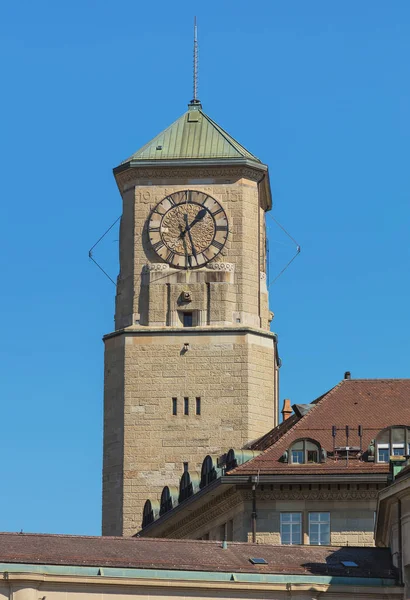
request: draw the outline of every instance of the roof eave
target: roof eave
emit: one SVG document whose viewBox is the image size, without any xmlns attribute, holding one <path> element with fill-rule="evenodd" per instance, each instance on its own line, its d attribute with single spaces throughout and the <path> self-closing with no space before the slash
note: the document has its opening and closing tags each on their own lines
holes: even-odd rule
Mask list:
<svg viewBox="0 0 410 600">
<path fill-rule="evenodd" d="M 214 158 L 193 158 L 195 159 L 183 158 L 162 160 L 158 159 L 154 160 L 130 160 L 117 166 L 113 169 L 114 175 L 132 168 L 136 169 L 141 168 L 186 167 L 204 167 L 237 166 L 244 166 L 253 168 L 263 173 L 267 173 L 268 169 L 267 165 L 247 158 L 230 158 L 216 157 Z"/>
<path fill-rule="evenodd" d="M 348 473 L 313 473 L 308 474 L 298 473 L 263 474 L 249 473 L 226 475 L 221 478 L 222 483 L 243 484 L 249 483 L 251 477 L 258 476 L 258 484 L 279 484 L 286 483 L 291 484 L 332 483 L 352 482 L 359 483 L 363 482 L 366 483 L 386 483 L 388 478 L 389 473 L 359 473 L 352 472 Z"/>
<path fill-rule="evenodd" d="M 152 522 L 136 532 L 133 536 L 149 537 L 152 532 L 159 527 L 172 520 L 181 516 L 186 509 L 189 512 L 194 510 L 194 505 L 202 500 L 203 502 L 207 496 L 215 497 L 215 491 L 220 491 L 227 486 L 239 485 L 242 489 L 251 485 L 251 478 L 255 476 L 254 472 L 253 474 L 246 474 L 224 475 L 191 496 L 182 503 L 162 515 Z M 325 484 L 350 483 L 387 483 L 388 473 L 363 473 L 309 474 L 283 473 L 281 474 L 258 475 L 258 484 L 302 484 L 321 483 Z"/>
<path fill-rule="evenodd" d="M 225 478 L 220 477 L 211 483 L 180 503 L 170 510 L 166 512 L 151 523 L 142 528 L 135 533 L 132 537 L 143 537 L 158 526 L 160 526 L 168 521 L 177 515 L 177 516 L 188 507 L 197 502 L 210 493 L 213 495 L 221 485 L 231 485 L 231 481 L 224 481 Z"/>
</svg>

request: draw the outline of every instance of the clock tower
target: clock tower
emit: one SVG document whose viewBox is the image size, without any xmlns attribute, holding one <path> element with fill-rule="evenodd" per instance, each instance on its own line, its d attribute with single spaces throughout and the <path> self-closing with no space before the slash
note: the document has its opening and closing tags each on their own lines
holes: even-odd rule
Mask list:
<svg viewBox="0 0 410 600">
<path fill-rule="evenodd" d="M 104 337 L 105 348 L 103 504 L 103 535 L 133 535 L 140 527 L 145 499 L 158 500 L 164 485 L 177 485 L 185 462 L 191 472 L 199 469 L 206 454 L 219 455 L 232 447 L 238 449 L 262 435 L 278 423 L 278 362 L 276 336 L 271 332 L 266 277 L 265 212 L 271 208 L 271 194 L 267 167 L 205 114 L 199 101 L 194 99 L 180 118 L 113 171 L 124 203 L 120 231 L 120 271 L 117 284 L 115 330 Z"/>
</svg>

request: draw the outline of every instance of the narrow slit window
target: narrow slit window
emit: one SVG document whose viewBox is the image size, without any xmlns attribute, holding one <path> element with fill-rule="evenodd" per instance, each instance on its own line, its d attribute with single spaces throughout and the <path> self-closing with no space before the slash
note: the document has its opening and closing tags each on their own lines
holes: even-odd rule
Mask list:
<svg viewBox="0 0 410 600">
<path fill-rule="evenodd" d="M 196 397 L 196 415 L 200 415 L 201 413 L 201 399 L 200 397 Z"/>
<path fill-rule="evenodd" d="M 189 399 L 188 397 L 184 397 L 184 413 L 185 415 L 189 415 Z"/>
<path fill-rule="evenodd" d="M 177 399 L 178 398 L 174 397 L 172 399 L 172 415 L 175 416 L 177 415 Z"/>
</svg>

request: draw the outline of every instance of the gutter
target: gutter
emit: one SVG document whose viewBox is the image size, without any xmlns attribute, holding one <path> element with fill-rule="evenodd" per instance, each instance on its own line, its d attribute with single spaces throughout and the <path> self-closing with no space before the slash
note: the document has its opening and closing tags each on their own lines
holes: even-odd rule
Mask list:
<svg viewBox="0 0 410 600">
<path fill-rule="evenodd" d="M 288 484 L 303 483 L 307 484 L 328 483 L 347 483 L 351 482 L 356 483 L 387 483 L 388 473 L 360 473 L 314 474 L 274 474 L 264 475 L 259 473 L 258 478 L 259 485 L 264 484 Z M 221 480 L 223 484 L 227 483 L 236 484 L 249 485 L 249 481 L 252 476 L 250 473 L 241 475 L 235 474 L 222 476 Z"/>
<path fill-rule="evenodd" d="M 398 559 L 399 583 L 401 585 L 403 585 L 403 543 L 402 520 L 402 502 L 399 497 L 397 501 L 398 503 L 398 523 L 399 527 L 398 536 L 398 544 L 399 548 Z"/>
<path fill-rule="evenodd" d="M 362 588 L 371 587 L 372 598 L 386 598 L 383 588 L 389 587 L 389 597 L 397 596 L 398 600 L 402 600 L 403 588 L 398 587 L 395 578 L 332 576 L 309 574 L 284 574 L 228 571 L 223 572 L 213 571 L 194 571 L 151 568 L 85 567 L 80 566 L 2 563 L 0 569 L 4 580 L 8 581 L 11 588 L 35 587 L 40 594 L 44 585 L 59 584 L 67 592 L 67 586 L 81 584 L 103 586 L 122 586 L 158 588 L 186 588 L 210 590 L 240 590 L 245 593 L 244 598 L 248 598 L 250 589 L 257 591 L 304 591 L 310 593 L 314 591 L 325 593 L 329 590 L 350 596 L 353 588 Z"/>
<path fill-rule="evenodd" d="M 184 158 L 161 160 L 162 159 L 150 160 L 131 160 L 116 167 L 113 170 L 114 175 L 118 174 L 131 168 L 135 168 L 137 170 L 139 168 L 190 167 L 196 168 L 201 167 L 230 166 L 243 166 L 250 167 L 261 172 L 265 173 L 269 170 L 265 164 L 244 158 L 232 158 L 214 157 L 216 158 L 200 159 L 182 159 Z"/>
</svg>

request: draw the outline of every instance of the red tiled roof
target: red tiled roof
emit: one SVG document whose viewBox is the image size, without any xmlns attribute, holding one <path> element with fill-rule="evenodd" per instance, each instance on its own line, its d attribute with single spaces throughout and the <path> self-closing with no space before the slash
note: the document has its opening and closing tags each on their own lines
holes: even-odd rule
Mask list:
<svg viewBox="0 0 410 600">
<path fill-rule="evenodd" d="M 93 537 L 37 534 L 0 533 L 0 562 L 5 563 L 133 568 L 144 569 L 165 569 L 191 571 L 262 573 L 280 573 L 374 577 L 394 578 L 389 549 L 368 547 L 285 546 L 231 542 L 226 549 L 222 549 L 221 542 L 211 541 L 177 540 L 148 538 Z M 251 557 L 264 558 L 268 563 L 263 565 L 254 565 L 249 561 Z M 354 561 L 359 567 L 348 569 L 342 565 L 341 561 Z"/>
<path fill-rule="evenodd" d="M 284 421 L 271 430 L 266 434 L 258 439 L 246 445 L 246 449 L 259 450 L 265 450 L 271 446 L 291 428 L 299 419 L 299 418 L 296 414 L 292 414 L 289 418 Z"/>
<path fill-rule="evenodd" d="M 383 428 L 394 425 L 410 425 L 410 379 L 346 379 L 315 401 L 313 406 L 305 416 L 294 419 L 292 427 L 287 429 L 277 440 L 260 455 L 233 470 L 229 474 L 266 474 L 285 473 L 292 474 L 347 473 L 387 473 L 389 469 L 388 465 L 350 459 L 347 467 L 345 459 L 336 461 L 328 456 L 325 463 L 297 465 L 278 462 L 284 452 L 298 439 L 309 438 L 318 442 L 329 453 L 333 448 L 332 425 L 338 428 L 335 446 L 346 446 L 345 425 L 350 426 L 349 446 L 359 446 L 358 425 L 362 425 L 363 429 L 362 449 L 365 451 L 370 443 Z M 263 440 L 276 439 L 277 427 L 250 447 L 254 449 Z"/>
</svg>

